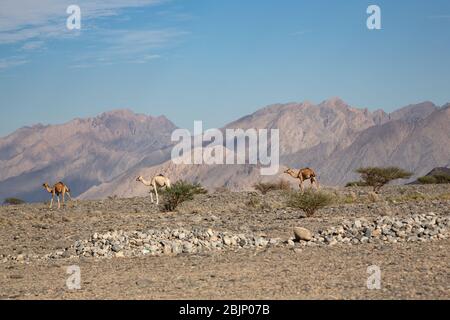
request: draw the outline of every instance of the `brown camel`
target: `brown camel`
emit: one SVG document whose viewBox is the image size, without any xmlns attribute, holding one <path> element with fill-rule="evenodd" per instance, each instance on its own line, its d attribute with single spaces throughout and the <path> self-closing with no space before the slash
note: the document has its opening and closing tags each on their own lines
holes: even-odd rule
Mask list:
<svg viewBox="0 0 450 320">
<path fill-rule="evenodd" d="M 53 205 L 55 195 L 57 196 L 58 204 L 58 209 L 60 209 L 60 195 L 62 195 L 62 201 L 64 206 L 65 202 L 65 195 L 66 193 L 69 197 L 71 201 L 72 199 L 70 193 L 70 189 L 63 183 L 61 182 L 57 182 L 51 189 L 48 183 L 44 183 L 43 186 L 52 196 L 51 202 L 49 208 L 51 209 Z"/>
<path fill-rule="evenodd" d="M 299 186 L 302 192 L 304 192 L 303 182 L 306 180 L 310 180 L 311 184 L 311 186 L 315 186 L 317 190 L 318 189 L 320 188 L 318 183 L 317 176 L 314 170 L 310 168 L 305 168 L 298 170 L 297 170 L 289 168 L 288 169 L 284 171 L 284 173 L 289 175 L 294 178 L 300 180 L 300 182 Z"/>
</svg>

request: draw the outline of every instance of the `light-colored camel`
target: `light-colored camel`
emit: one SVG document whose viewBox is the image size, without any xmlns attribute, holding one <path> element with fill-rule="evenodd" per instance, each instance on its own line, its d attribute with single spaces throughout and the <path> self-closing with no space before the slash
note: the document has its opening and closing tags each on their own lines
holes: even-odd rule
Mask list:
<svg viewBox="0 0 450 320">
<path fill-rule="evenodd" d="M 154 203 L 153 194 L 153 192 L 155 192 L 156 198 L 156 202 L 157 206 L 159 204 L 159 200 L 157 188 L 169 188 L 171 187 L 171 183 L 169 179 L 163 175 L 159 175 L 154 177 L 151 181 L 147 181 L 141 176 L 140 176 L 135 180 L 142 183 L 146 186 L 150 186 L 150 190 L 151 202 Z"/>
<path fill-rule="evenodd" d="M 55 195 L 57 196 L 58 204 L 58 209 L 60 209 L 60 195 L 62 195 L 62 201 L 64 206 L 65 202 L 65 194 L 67 194 L 68 195 L 70 200 L 72 200 L 70 193 L 70 189 L 62 182 L 57 182 L 51 189 L 48 183 L 44 183 L 43 186 L 52 196 L 51 202 L 49 208 L 51 209 L 53 205 Z"/>
<path fill-rule="evenodd" d="M 289 175 L 294 178 L 300 180 L 300 182 L 299 186 L 302 192 L 304 192 L 304 188 L 303 183 L 306 180 L 310 180 L 311 184 L 311 186 L 315 186 L 316 190 L 320 188 L 318 183 L 317 176 L 314 170 L 309 168 L 305 168 L 297 170 L 295 169 L 288 168 L 288 169 L 284 171 L 284 173 Z"/>
</svg>

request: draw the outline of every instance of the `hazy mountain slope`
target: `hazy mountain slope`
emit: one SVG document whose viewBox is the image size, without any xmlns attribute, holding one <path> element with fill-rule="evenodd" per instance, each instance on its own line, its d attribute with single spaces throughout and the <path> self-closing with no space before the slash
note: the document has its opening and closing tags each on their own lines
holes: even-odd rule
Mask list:
<svg viewBox="0 0 450 320">
<path fill-rule="evenodd" d="M 46 126 L 38 125 L 33 127 L 21 129 L 10 135 L 0 140 L 0 198 L 15 196 L 30 201 L 40 200 L 48 197 L 39 187 L 45 181 L 52 183 L 62 180 L 69 184 L 75 195 L 84 192 L 93 185 L 111 180 L 145 158 L 149 159 L 154 153 L 170 145 L 170 136 L 175 127 L 171 122 L 164 117 L 153 117 L 135 114 L 127 110 L 120 110 L 106 113 L 95 118 L 85 119 L 76 119 L 65 124 L 52 126 Z M 165 160 L 155 157 L 155 162 L 147 162 L 153 165 Z"/>
<path fill-rule="evenodd" d="M 332 98 L 317 105 L 307 102 L 299 104 L 294 103 L 282 105 L 275 105 L 267 107 L 226 126 L 226 128 L 239 128 L 246 129 L 250 128 L 265 129 L 280 129 L 280 153 L 284 155 L 295 153 L 299 151 L 312 148 L 322 143 L 330 143 L 334 146 L 345 147 L 352 143 L 358 132 L 375 125 L 379 118 L 379 114 L 374 115 L 366 110 L 353 108 L 338 98 Z"/>
<path fill-rule="evenodd" d="M 364 131 L 352 145 L 334 155 L 325 165 L 322 169 L 324 182 L 334 182 L 341 184 L 356 179 L 357 175 L 353 171 L 357 168 L 363 166 L 382 166 L 393 165 L 402 167 L 414 173 L 414 177 L 422 176 L 435 167 L 446 165 L 450 158 L 450 108 L 437 109 L 425 119 L 421 119 L 414 122 L 409 118 L 389 122 L 383 125 L 370 128 Z"/>
<path fill-rule="evenodd" d="M 254 183 L 258 181 L 272 181 L 277 177 L 261 177 L 259 168 L 254 165 L 200 165 L 176 164 L 170 159 L 161 165 L 146 167 L 136 166 L 112 181 L 108 183 L 104 183 L 98 186 L 94 186 L 79 197 L 81 199 L 98 199 L 116 195 L 122 197 L 144 196 L 149 194 L 149 188 L 136 181 L 136 177 L 141 175 L 149 178 L 159 174 L 163 174 L 168 177 L 174 182 L 178 180 L 183 180 L 191 182 L 201 182 L 203 186 L 213 190 L 220 187 L 226 187 L 232 190 L 251 190 Z M 222 147 L 224 154 L 227 149 Z M 277 176 L 282 178 L 282 172 Z M 291 182 L 295 183 L 295 179 Z"/>
</svg>

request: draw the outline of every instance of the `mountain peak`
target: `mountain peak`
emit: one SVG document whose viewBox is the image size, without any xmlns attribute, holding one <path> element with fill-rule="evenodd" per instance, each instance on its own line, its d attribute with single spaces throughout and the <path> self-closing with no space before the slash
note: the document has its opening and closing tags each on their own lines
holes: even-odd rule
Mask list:
<svg viewBox="0 0 450 320">
<path fill-rule="evenodd" d="M 421 103 L 408 105 L 390 114 L 390 118 L 393 120 L 397 120 L 402 119 L 408 121 L 416 121 L 424 119 L 430 115 L 435 111 L 439 109 L 435 104 L 429 101 L 426 101 Z"/>
<path fill-rule="evenodd" d="M 131 109 L 126 108 L 124 109 L 116 109 L 109 111 L 103 113 L 98 116 L 101 117 L 108 116 L 121 117 L 127 117 L 134 116 L 138 115 L 131 110 Z"/>
<path fill-rule="evenodd" d="M 332 97 L 322 102 L 321 105 L 323 105 L 333 107 L 347 106 L 348 105 L 344 100 L 339 97 Z"/>
</svg>

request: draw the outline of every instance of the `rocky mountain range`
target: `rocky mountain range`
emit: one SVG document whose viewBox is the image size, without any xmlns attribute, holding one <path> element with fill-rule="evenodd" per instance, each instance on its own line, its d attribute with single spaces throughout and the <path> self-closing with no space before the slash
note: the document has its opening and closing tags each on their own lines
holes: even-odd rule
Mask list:
<svg viewBox="0 0 450 320">
<path fill-rule="evenodd" d="M 61 180 L 69 185 L 74 195 L 79 195 L 91 187 L 111 180 L 138 163 L 142 162 L 148 165 L 158 164 L 169 159 L 169 151 L 165 151 L 171 144 L 170 139 L 171 133 L 177 127 L 164 117 L 153 117 L 135 114 L 128 110 L 118 110 L 102 114 L 96 118 L 84 119 L 76 119 L 65 124 L 47 126 L 39 125 L 23 128 L 4 138 L 0 138 L 0 198 L 11 197 L 16 197 L 30 201 L 38 201 L 49 198 L 41 187 L 43 182 L 54 183 Z"/>
<path fill-rule="evenodd" d="M 173 144 L 169 139 L 176 126 L 164 117 L 153 117 L 135 114 L 127 110 L 112 111 L 91 119 L 76 119 L 64 125 L 23 128 L 0 140 L 0 198 L 17 197 L 30 201 L 38 201 L 49 198 L 39 186 L 45 181 L 52 183 L 60 179 L 70 185 L 75 195 L 82 199 L 102 198 L 115 195 L 122 197 L 141 196 L 148 193 L 148 189 L 134 180 L 139 174 L 148 177 L 160 173 L 167 175 L 174 181 L 181 179 L 200 182 L 210 189 L 225 187 L 235 190 L 249 190 L 255 182 L 273 180 L 283 177 L 282 170 L 286 165 L 297 168 L 311 166 L 317 171 L 322 185 L 341 185 L 358 178 L 354 170 L 361 166 L 397 165 L 415 173 L 413 179 L 430 172 L 434 167 L 450 167 L 450 104 L 440 107 L 428 102 L 407 106 L 389 114 L 381 110 L 373 111 L 352 107 L 339 98 L 332 98 L 317 105 L 309 102 L 271 105 L 225 126 L 221 129 L 280 129 L 280 174 L 276 177 L 261 177 L 259 167 L 252 165 L 176 165 L 169 159 Z"/>
</svg>

